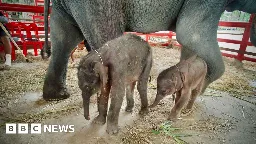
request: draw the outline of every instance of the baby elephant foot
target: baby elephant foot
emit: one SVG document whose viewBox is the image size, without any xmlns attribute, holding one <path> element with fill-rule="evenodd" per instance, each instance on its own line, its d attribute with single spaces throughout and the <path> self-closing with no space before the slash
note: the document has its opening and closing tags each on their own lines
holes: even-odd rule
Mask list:
<svg viewBox="0 0 256 144">
<path fill-rule="evenodd" d="M 133 106 L 127 106 L 125 110 L 127 112 L 132 112 L 133 110 Z"/>
<path fill-rule="evenodd" d="M 118 133 L 119 129 L 117 124 L 109 124 L 108 123 L 106 132 L 111 135 L 116 134 Z"/>
<path fill-rule="evenodd" d="M 173 122 L 174 122 L 178 120 L 178 119 L 182 119 L 175 116 L 171 116 L 171 115 L 166 119 Z"/>
<path fill-rule="evenodd" d="M 101 125 L 104 125 L 106 122 L 106 118 L 103 116 L 98 115 L 93 121 L 93 123 Z"/>
<path fill-rule="evenodd" d="M 139 114 L 144 115 L 148 114 L 149 112 L 148 108 L 142 108 L 139 113 Z"/>
<path fill-rule="evenodd" d="M 175 121 L 179 119 L 179 115 L 175 112 L 171 111 L 171 113 L 168 118 L 168 120 L 173 121 Z"/>
</svg>

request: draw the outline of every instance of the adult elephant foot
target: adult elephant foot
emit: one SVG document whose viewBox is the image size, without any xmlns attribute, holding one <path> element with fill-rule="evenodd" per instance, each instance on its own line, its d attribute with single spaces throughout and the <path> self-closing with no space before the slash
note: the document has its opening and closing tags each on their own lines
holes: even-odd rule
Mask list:
<svg viewBox="0 0 256 144">
<path fill-rule="evenodd" d="M 49 85 L 45 85 L 43 91 L 43 99 L 47 101 L 61 100 L 66 99 L 70 97 L 70 94 L 67 88 L 66 87 L 58 88 L 55 86 Z"/>
<path fill-rule="evenodd" d="M 82 35 L 79 29 L 71 23 L 67 22 L 67 20 L 66 19 L 62 19 L 62 17 L 59 12 L 56 12 L 56 9 L 53 9 L 51 17 L 51 46 L 52 52 L 50 61 L 45 78 L 43 89 L 43 98 L 46 100 L 59 100 L 68 98 L 70 95 L 66 87 L 66 77 L 68 60 L 71 52 L 76 45 L 81 41 L 83 36 Z M 69 34 L 66 33 L 68 30 Z"/>
</svg>

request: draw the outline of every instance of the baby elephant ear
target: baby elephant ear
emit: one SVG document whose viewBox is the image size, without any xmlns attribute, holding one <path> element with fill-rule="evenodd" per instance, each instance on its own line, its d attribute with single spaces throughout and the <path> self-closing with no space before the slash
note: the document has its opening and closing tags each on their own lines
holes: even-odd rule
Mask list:
<svg viewBox="0 0 256 144">
<path fill-rule="evenodd" d="M 94 66 L 94 70 L 96 74 L 99 74 L 102 86 L 104 87 L 107 83 L 108 77 L 108 72 L 107 67 L 105 67 L 102 63 L 98 62 L 96 62 Z"/>
</svg>

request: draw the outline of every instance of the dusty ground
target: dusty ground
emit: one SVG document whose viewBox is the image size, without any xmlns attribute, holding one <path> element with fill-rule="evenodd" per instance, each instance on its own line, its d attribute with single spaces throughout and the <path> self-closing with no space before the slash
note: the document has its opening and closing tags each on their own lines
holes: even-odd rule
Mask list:
<svg viewBox="0 0 256 144">
<path fill-rule="evenodd" d="M 226 71 L 223 77 L 211 85 L 207 90 L 203 96 L 198 97 L 192 114 L 183 118 L 177 122 L 166 124 L 166 120 L 173 104 L 171 97 L 167 97 L 156 107 L 150 110 L 149 114 L 143 117 L 138 114 L 140 106 L 139 96 L 137 90 L 135 93 L 136 104 L 133 113 L 125 113 L 124 108 L 126 103 L 124 100 L 119 120 L 120 130 L 118 135 L 111 136 L 106 134 L 106 125 L 102 126 L 92 125 L 90 121 L 86 121 L 83 116 L 81 92 L 78 87 L 77 82 L 75 65 L 80 59 L 76 59 L 75 63 L 69 64 L 67 80 L 67 84 L 70 89 L 71 95 L 69 99 L 57 102 L 45 102 L 41 96 L 43 78 L 47 68 L 48 61 L 39 61 L 35 57 L 33 63 L 15 63 L 13 68 L 9 71 L 0 72 L 0 135 L 0 143 L 38 143 L 87 143 L 109 144 L 116 143 L 200 143 L 256 143 L 256 92 L 255 88 L 256 76 L 256 63 L 245 62 L 243 69 L 236 69 L 232 59 L 225 59 Z M 43 133 L 39 135 L 32 134 L 22 135 L 5 135 L 5 123 L 21 123 L 19 122 L 28 123 L 56 124 L 63 125 L 71 124 L 75 126 L 75 133 Z M 152 102 L 156 93 L 155 87 L 157 75 L 164 69 L 177 63 L 180 55 L 178 49 L 153 48 L 154 63 L 151 74 L 153 78 L 148 90 L 150 104 Z M 96 96 L 93 96 L 90 107 L 91 120 L 97 116 L 95 103 Z M 82 53 L 75 53 L 77 57 Z M 180 129 L 172 131 L 174 127 Z M 87 53 L 83 51 L 82 55 Z"/>
</svg>

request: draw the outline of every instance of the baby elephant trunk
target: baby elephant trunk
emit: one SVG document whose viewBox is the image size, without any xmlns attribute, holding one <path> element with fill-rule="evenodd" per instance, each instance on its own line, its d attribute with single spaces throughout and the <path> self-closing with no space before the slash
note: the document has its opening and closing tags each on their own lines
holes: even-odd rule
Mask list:
<svg viewBox="0 0 256 144">
<path fill-rule="evenodd" d="M 84 116 L 86 120 L 90 120 L 89 109 L 89 105 L 88 101 L 84 101 L 83 104 L 84 102 Z"/>
<path fill-rule="evenodd" d="M 84 112 L 84 116 L 86 120 L 90 120 L 89 111 L 90 96 L 92 95 L 91 91 L 84 91 L 83 89 L 82 93 L 83 99 Z"/>
<path fill-rule="evenodd" d="M 163 98 L 163 96 L 158 94 L 157 93 L 154 103 L 150 106 L 148 107 L 152 108 L 155 107 L 157 104 L 158 106 L 158 104 Z"/>
</svg>

